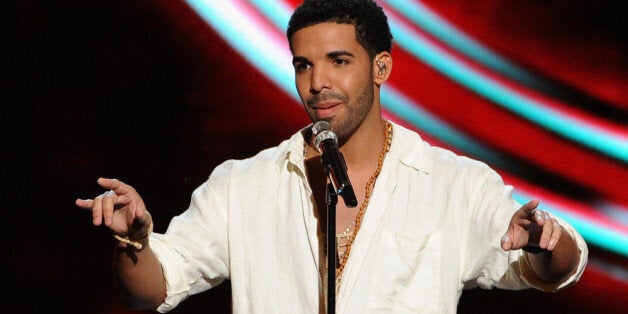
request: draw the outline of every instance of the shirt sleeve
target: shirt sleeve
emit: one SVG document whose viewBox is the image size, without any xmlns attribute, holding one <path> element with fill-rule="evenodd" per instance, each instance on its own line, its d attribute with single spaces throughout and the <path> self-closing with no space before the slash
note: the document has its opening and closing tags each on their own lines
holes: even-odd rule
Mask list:
<svg viewBox="0 0 628 314">
<path fill-rule="evenodd" d="M 573 284 L 578 281 L 584 271 L 588 257 L 588 248 L 586 243 L 582 237 L 572 226 L 562 219 L 549 213 L 551 217 L 556 219 L 563 228 L 575 241 L 579 250 L 579 262 L 576 270 L 573 274 L 563 281 L 555 283 L 548 283 L 539 278 L 532 270 L 527 258 L 527 254 L 522 254 L 523 261 L 520 264 L 520 271 L 525 282 L 536 289 L 548 292 L 555 292 L 563 288 Z"/>
<path fill-rule="evenodd" d="M 157 308 L 158 312 L 164 313 L 173 309 L 181 302 L 190 296 L 207 290 L 218 285 L 225 279 L 229 277 L 229 264 L 227 228 L 227 207 L 223 196 L 227 193 L 228 180 L 227 169 L 223 166 L 216 169 L 207 182 L 200 186 L 193 192 L 189 208 L 180 215 L 173 218 L 164 234 L 155 233 L 151 234 L 150 245 L 161 264 L 166 282 L 166 290 L 167 294 L 164 303 Z"/>
<path fill-rule="evenodd" d="M 519 250 L 503 251 L 501 247 L 501 237 L 506 231 L 514 212 L 522 206 L 512 198 L 513 187 L 504 184 L 502 178 L 493 170 L 486 165 L 472 170 L 467 179 L 474 183 L 469 183 L 468 220 L 466 243 L 466 249 L 462 273 L 464 288 L 471 288 L 478 286 L 485 289 L 497 288 L 515 290 L 533 288 L 545 291 L 554 291 L 575 283 L 580 277 L 586 264 L 588 251 L 586 244 L 576 230 L 565 221 L 554 216 L 561 224 L 575 239 L 580 251 L 580 261 L 576 272 L 569 278 L 563 282 L 552 284 L 546 283 L 533 273 L 523 251 Z"/>
</svg>

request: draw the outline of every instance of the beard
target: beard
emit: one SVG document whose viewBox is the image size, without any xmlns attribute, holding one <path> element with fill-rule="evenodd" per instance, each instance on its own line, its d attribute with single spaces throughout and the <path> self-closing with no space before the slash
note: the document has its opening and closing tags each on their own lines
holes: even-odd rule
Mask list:
<svg viewBox="0 0 628 314">
<path fill-rule="evenodd" d="M 353 103 L 348 103 L 348 96 L 332 91 L 315 95 L 307 101 L 306 111 L 312 122 L 315 122 L 319 120 L 311 106 L 319 101 L 330 100 L 338 100 L 345 103 L 346 113 L 345 117 L 335 117 L 331 119 L 323 119 L 330 123 L 331 129 L 335 132 L 338 137 L 339 145 L 344 144 L 358 128 L 366 118 L 373 106 L 374 94 L 374 82 L 371 75 L 362 90 Z"/>
<path fill-rule="evenodd" d="M 366 84 L 361 92 L 358 96 L 353 104 L 347 107 L 347 113 L 344 119 L 335 119 L 330 122 L 331 127 L 336 133 L 338 137 L 339 145 L 341 145 L 345 143 L 364 121 L 371 110 L 373 106 L 374 92 L 373 80 L 371 78 Z"/>
</svg>

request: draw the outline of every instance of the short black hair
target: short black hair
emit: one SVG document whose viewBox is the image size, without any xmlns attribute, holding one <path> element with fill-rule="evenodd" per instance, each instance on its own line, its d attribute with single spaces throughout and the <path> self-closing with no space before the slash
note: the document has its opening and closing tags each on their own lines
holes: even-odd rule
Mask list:
<svg viewBox="0 0 628 314">
<path fill-rule="evenodd" d="M 354 25 L 357 41 L 367 52 L 371 60 L 379 53 L 383 51 L 390 52 L 392 47 L 392 35 L 388 23 L 387 18 L 380 6 L 372 0 L 305 0 L 295 11 L 290 19 L 287 30 L 287 37 L 290 44 L 290 49 L 292 49 L 291 37 L 297 31 L 303 28 L 314 25 L 327 22 L 333 22 L 341 24 L 349 24 Z"/>
</svg>

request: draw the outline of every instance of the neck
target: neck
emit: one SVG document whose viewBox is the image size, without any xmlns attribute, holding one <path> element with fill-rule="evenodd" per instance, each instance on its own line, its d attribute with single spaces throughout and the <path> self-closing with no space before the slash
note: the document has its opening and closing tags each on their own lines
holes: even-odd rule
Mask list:
<svg viewBox="0 0 628 314">
<path fill-rule="evenodd" d="M 380 153 L 385 141 L 385 123 L 381 117 L 382 116 L 377 116 L 376 118 L 365 120 L 360 126 L 339 148 L 343 155 L 347 164 L 353 166 L 353 168 L 360 168 L 363 166 L 371 164 L 377 158 Z"/>
<path fill-rule="evenodd" d="M 349 169 L 357 170 L 371 167 L 377 160 L 382 148 L 385 144 L 385 131 L 386 125 L 380 114 L 373 117 L 367 117 L 354 133 L 344 142 L 339 144 L 339 149 Z M 313 144 L 313 138 L 310 129 L 304 135 L 308 140 L 305 154 L 308 158 L 321 155 Z"/>
</svg>

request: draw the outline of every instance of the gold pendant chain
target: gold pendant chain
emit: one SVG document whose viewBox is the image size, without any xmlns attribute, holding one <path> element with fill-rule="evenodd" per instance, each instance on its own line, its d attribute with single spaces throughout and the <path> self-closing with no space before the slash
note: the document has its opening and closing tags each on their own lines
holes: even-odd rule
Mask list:
<svg viewBox="0 0 628 314">
<path fill-rule="evenodd" d="M 365 192 L 365 197 L 359 209 L 354 222 L 355 227 L 352 233 L 344 235 L 349 231 L 337 236 L 345 235 L 346 242 L 343 241 L 342 245 L 345 249 L 343 253 L 339 257 L 339 261 L 336 273 L 336 290 L 338 290 L 340 283 L 342 274 L 347 260 L 348 260 L 353 242 L 361 226 L 362 221 L 371 196 L 371 190 L 375 181 L 380 173 L 383 165 L 383 161 L 386 154 L 390 149 L 392 138 L 392 126 L 388 121 L 383 120 L 386 126 L 385 133 L 385 143 L 383 148 L 378 157 L 378 165 L 377 169 L 366 183 Z M 340 242 L 338 245 L 340 249 Z"/>
<path fill-rule="evenodd" d="M 347 247 L 349 239 L 351 238 L 353 234 L 352 230 L 355 225 L 355 219 L 346 229 L 346 230 L 341 233 L 336 235 L 337 250 L 338 254 L 338 259 L 342 261 L 342 259 Z"/>
</svg>

